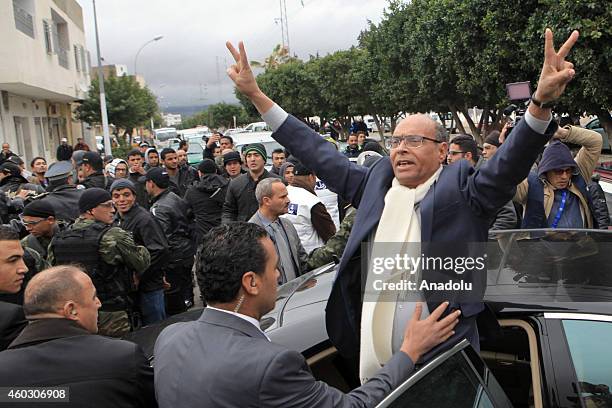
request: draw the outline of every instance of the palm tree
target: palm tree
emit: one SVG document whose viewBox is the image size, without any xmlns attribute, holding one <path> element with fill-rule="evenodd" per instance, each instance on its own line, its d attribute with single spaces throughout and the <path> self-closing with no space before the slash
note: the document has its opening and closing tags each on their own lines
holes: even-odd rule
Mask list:
<svg viewBox="0 0 612 408">
<path fill-rule="evenodd" d="M 263 68 L 266 70 L 278 68 L 281 65 L 296 59 L 296 57 L 290 57 L 287 47 L 277 44 L 274 48 L 271 54 L 265 59 L 263 63 L 258 61 L 250 61 L 250 66 L 258 68 Z"/>
</svg>

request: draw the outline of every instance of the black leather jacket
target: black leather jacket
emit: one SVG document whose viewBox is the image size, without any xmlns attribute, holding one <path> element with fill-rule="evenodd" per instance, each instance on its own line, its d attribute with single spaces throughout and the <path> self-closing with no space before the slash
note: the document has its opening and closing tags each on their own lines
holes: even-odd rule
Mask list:
<svg viewBox="0 0 612 408">
<path fill-rule="evenodd" d="M 150 211 L 159 223 L 168 240 L 169 252 L 167 263 L 172 264 L 180 264 L 192 262 L 192 258 L 195 252 L 195 245 L 192 240 L 191 233 L 190 211 L 186 202 L 177 195 L 167 189 L 163 192 L 151 200 L 151 206 Z"/>
</svg>

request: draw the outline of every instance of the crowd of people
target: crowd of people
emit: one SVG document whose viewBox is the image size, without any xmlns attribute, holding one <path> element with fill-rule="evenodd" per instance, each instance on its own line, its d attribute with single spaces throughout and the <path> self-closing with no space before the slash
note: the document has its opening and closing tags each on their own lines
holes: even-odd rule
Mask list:
<svg viewBox="0 0 612 408">
<path fill-rule="evenodd" d="M 237 63 L 227 71 L 237 88 L 254 104 L 284 148 L 268 153 L 262 143 L 252 143 L 237 152 L 232 138 L 216 131 L 205 143 L 202 160 L 195 168 L 187 163 L 188 142 L 183 141 L 178 149 L 157 149 L 145 141 L 122 157 L 102 157 L 80 140 L 73 149 L 64 139 L 57 150 L 57 160 L 48 167 L 44 157 L 33 158 L 28 171 L 23 161 L 3 143 L 0 163 L 0 386 L 42 384 L 71 385 L 71 402 L 95 401 L 99 406 L 244 406 L 259 400 L 258 406 L 373 406 L 410 374 L 417 363 L 424 363 L 465 337 L 477 351 L 480 347 L 476 319 L 484 305 L 449 291 L 442 294 L 446 301 L 431 300 L 413 305 L 399 350 L 388 350 L 393 357 L 387 362 L 365 360 L 368 338 L 359 334 L 360 323 L 372 310 L 360 295 L 369 271 L 361 271 L 378 242 L 455 243 L 448 256 L 478 255 L 467 243 L 486 241 L 491 231 L 520 228 L 608 228 L 611 222 L 601 187 L 591 177 L 603 144 L 599 133 L 573 126 L 558 127 L 544 103 L 556 100 L 575 73 L 565 57 L 578 37 L 576 32 L 557 53 L 552 47 L 552 33 L 546 32 L 546 60 L 539 85 L 525 116 L 512 131 L 491 132 L 480 147 L 471 135 L 457 135 L 449 141 L 446 129 L 425 114 L 410 115 L 398 124 L 390 141 L 390 155 L 357 124 L 352 128 L 345 151 L 339 151 L 335 136 L 323 137 L 310 126 L 285 112 L 258 88 L 242 44 L 238 50 L 227 44 Z M 339 265 L 326 313 L 329 339 L 367 382 L 347 395 L 314 380 L 300 354 L 269 342 L 257 321 L 274 307 L 277 287 L 331 261 Z M 137 345 L 116 338 L 194 307 L 196 278 L 206 308 L 198 321 L 169 326 L 160 336 L 155 347 L 155 374 Z M 235 393 L 236 378 L 242 378 L 241 393 Z M 575 156 L 566 143 L 580 146 Z M 273 167 L 265 169 L 270 155 Z M 479 280 L 467 273 L 465 279 Z"/>
</svg>

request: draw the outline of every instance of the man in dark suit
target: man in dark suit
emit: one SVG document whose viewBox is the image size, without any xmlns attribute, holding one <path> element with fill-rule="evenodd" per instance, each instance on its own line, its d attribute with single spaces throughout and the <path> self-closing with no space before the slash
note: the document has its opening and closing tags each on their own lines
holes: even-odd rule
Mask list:
<svg viewBox="0 0 612 408">
<path fill-rule="evenodd" d="M 4 225 L 0 225 L 0 295 L 5 294 L 15 294 L 20 292 L 26 273 L 28 269 L 25 264 L 23 258 L 24 252 L 21 246 L 18 233 L 8 226 Z M 8 346 L 27 324 L 24 315 L 22 307 L 15 304 L 0 300 L 0 351 L 5 350 Z"/>
<path fill-rule="evenodd" d="M 24 311 L 30 323 L 12 343 L 7 350 L 0 352 L 0 387 L 69 387 L 69 402 L 64 406 L 83 407 L 156 407 L 153 385 L 153 371 L 140 347 L 127 341 L 112 339 L 96 335 L 98 312 L 101 304 L 96 295 L 95 287 L 87 274 L 73 266 L 58 266 L 39 273 L 33 277 L 26 288 L 24 299 Z"/>
<path fill-rule="evenodd" d="M 526 115 L 494 157 L 476 171 L 464 160 L 445 167 L 441 165 L 448 148 L 446 130 L 426 115 L 410 115 L 396 126 L 390 158 L 381 159 L 369 170 L 352 164 L 301 121 L 286 113 L 260 90 L 249 65 L 244 45 L 240 43 L 238 52 L 230 43 L 226 43 L 236 62 L 227 72 L 237 87 L 251 101 L 274 131 L 273 137 L 306 165 L 314 170 L 327 186 L 358 208 L 355 223 L 339 266 L 338 273 L 327 307 L 327 329 L 331 340 L 343 355 L 356 361 L 359 357 L 362 310 L 361 295 L 369 280 L 362 281 L 361 252 L 362 243 L 368 245 L 386 242 L 420 244 L 425 257 L 471 258 L 475 260 L 484 256 L 483 243 L 487 241 L 488 222 L 505 203 L 512 199 L 517 185 L 525 178 L 539 153 L 555 131 L 550 108 L 553 102 L 561 96 L 567 84 L 575 74 L 572 64 L 564 60 L 579 36 L 574 32 L 557 53 L 554 49 L 552 31 L 546 29 L 545 58 L 538 85 Z M 461 309 L 462 315 L 455 336 L 423 358 L 425 362 L 443 348 L 448 348 L 463 338 L 467 338 L 475 348 L 479 349 L 479 338 L 475 319 L 483 309 L 482 298 L 486 281 L 486 268 L 460 275 L 454 271 L 427 269 L 421 271 L 423 279 L 436 284 L 448 282 L 455 283 L 460 279 L 474 285 L 472 290 L 434 292 L 427 289 L 422 293 L 431 311 L 443 298 L 452 301 L 449 310 Z"/>
<path fill-rule="evenodd" d="M 215 228 L 204 238 L 196 268 L 203 295 L 208 305 L 197 321 L 175 324 L 168 327 L 158 337 L 155 347 L 155 388 L 159 407 L 244 407 L 248 406 L 269 407 L 373 407 L 409 376 L 421 354 L 450 336 L 460 313 L 456 312 L 438 321 L 447 304 L 443 304 L 425 320 L 420 320 L 420 306 L 414 314 L 399 351 L 386 362 L 385 367 L 362 386 L 346 394 L 314 379 L 300 353 L 270 342 L 259 326 L 259 319 L 275 307 L 278 273 L 277 267 L 278 259 L 274 245 L 263 228 L 253 223 L 235 222 Z"/>
</svg>

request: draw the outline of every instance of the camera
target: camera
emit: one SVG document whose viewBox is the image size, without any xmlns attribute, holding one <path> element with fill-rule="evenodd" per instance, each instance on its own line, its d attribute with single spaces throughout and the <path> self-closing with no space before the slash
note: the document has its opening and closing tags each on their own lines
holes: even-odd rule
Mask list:
<svg viewBox="0 0 612 408">
<path fill-rule="evenodd" d="M 523 117 L 526 111 L 527 104 L 531 97 L 530 81 L 520 82 L 506 84 L 507 97 L 512 102 L 516 102 L 509 105 L 503 110 L 503 114 L 506 118 L 511 119 L 507 127 L 506 138 L 508 137 L 513 129 Z M 514 119 L 510 118 L 514 112 Z"/>
</svg>

